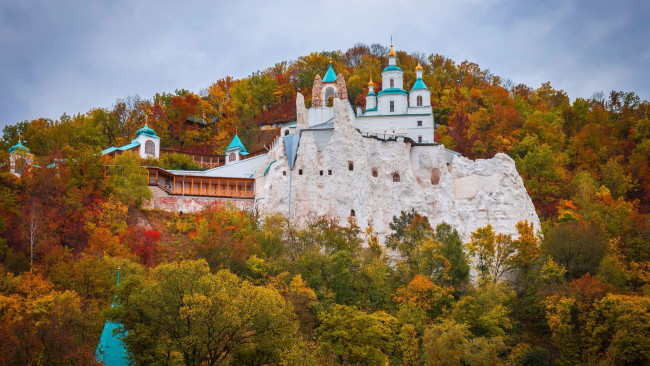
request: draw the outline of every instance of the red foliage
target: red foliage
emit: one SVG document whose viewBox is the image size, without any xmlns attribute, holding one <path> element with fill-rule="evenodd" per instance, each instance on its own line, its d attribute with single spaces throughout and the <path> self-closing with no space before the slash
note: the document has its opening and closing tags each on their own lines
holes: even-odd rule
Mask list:
<svg viewBox="0 0 650 366">
<path fill-rule="evenodd" d="M 129 247 L 133 254 L 137 255 L 143 265 L 154 266 L 157 262 L 159 251 L 159 243 L 161 239 L 159 231 L 149 230 L 145 230 L 141 228 L 129 228 L 126 238 L 128 242 Z"/>
</svg>

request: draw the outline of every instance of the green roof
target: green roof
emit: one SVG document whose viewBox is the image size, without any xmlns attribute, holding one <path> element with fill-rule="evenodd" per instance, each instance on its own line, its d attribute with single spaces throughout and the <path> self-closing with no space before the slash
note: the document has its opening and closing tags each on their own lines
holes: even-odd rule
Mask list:
<svg viewBox="0 0 650 366">
<path fill-rule="evenodd" d="M 247 151 L 247 150 L 243 144 L 238 136 L 239 135 L 236 135 L 228 146 L 225 151 L 227 152 L 231 150 L 240 149 L 244 153 L 248 152 Z"/>
<path fill-rule="evenodd" d="M 407 95 L 408 94 L 404 89 L 396 88 L 388 88 L 379 92 L 378 95 L 380 96 L 384 94 L 403 94 Z"/>
<path fill-rule="evenodd" d="M 323 82 L 326 83 L 331 82 L 335 82 L 336 80 L 336 75 L 332 67 L 331 62 L 323 80 Z"/>
<path fill-rule="evenodd" d="M 412 90 L 423 89 L 427 89 L 428 91 L 428 88 L 423 81 L 422 78 L 418 78 L 411 89 Z"/>
<path fill-rule="evenodd" d="M 383 71 L 383 72 L 390 71 L 403 71 L 400 67 L 393 65 L 388 65 Z"/>
<path fill-rule="evenodd" d="M 17 144 L 9 148 L 9 153 L 11 153 L 15 151 L 18 153 L 28 153 L 30 152 L 28 148 L 23 145 L 22 144 L 20 140 Z M 17 150 L 19 151 L 16 151 Z"/>
<path fill-rule="evenodd" d="M 146 123 L 141 129 L 137 130 L 136 135 L 137 136 L 143 134 L 147 136 L 159 138 L 155 133 L 154 130 L 148 127 Z"/>
</svg>

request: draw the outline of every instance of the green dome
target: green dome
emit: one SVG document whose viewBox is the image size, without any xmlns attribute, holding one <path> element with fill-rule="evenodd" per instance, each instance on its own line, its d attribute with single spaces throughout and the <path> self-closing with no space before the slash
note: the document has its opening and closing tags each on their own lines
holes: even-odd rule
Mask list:
<svg viewBox="0 0 650 366">
<path fill-rule="evenodd" d="M 29 153 L 30 152 L 28 148 L 23 145 L 22 144 L 20 140 L 17 144 L 9 148 L 9 153 L 16 151 L 17 152 Z M 18 151 L 15 150 L 20 150 Z"/>
<path fill-rule="evenodd" d="M 153 137 L 159 137 L 155 134 L 154 130 L 148 127 L 146 123 L 141 129 L 137 130 L 136 135 L 137 136 L 141 135 L 142 134 Z"/>
</svg>

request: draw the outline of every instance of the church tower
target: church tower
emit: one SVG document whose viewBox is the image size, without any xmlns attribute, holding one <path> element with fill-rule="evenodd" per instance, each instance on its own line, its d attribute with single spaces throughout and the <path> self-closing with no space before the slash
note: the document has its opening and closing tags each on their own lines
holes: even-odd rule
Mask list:
<svg viewBox="0 0 650 366">
<path fill-rule="evenodd" d="M 372 78 L 371 77 L 368 86 L 368 92 L 366 96 L 366 111 L 370 111 L 378 109 L 377 108 L 377 97 L 375 93 L 374 92 L 374 84 L 372 80 Z"/>
<path fill-rule="evenodd" d="M 338 98 L 341 100 L 348 100 L 348 95 L 344 77 L 340 72 L 337 76 L 334 71 L 330 60 L 329 67 L 323 79 L 318 74 L 315 79 L 312 90 L 312 100 L 311 107 L 331 107 L 331 100 L 334 98 Z"/>
<path fill-rule="evenodd" d="M 406 114 L 408 106 L 408 93 L 403 88 L 403 70 L 395 64 L 397 58 L 392 44 L 388 56 L 389 63 L 382 73 L 382 90 L 378 94 L 378 105 L 377 107 L 380 114 L 385 115 Z"/>
</svg>

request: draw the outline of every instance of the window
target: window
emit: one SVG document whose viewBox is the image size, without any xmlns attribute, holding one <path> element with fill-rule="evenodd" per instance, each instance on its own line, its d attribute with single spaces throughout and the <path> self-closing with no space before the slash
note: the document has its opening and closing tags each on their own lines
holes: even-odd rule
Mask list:
<svg viewBox="0 0 650 366">
<path fill-rule="evenodd" d="M 423 100 L 422 96 L 417 96 L 416 101 L 417 99 L 417 106 L 422 106 L 423 104 Z"/>
<path fill-rule="evenodd" d="M 394 79 L 390 79 L 390 88 L 394 88 Z"/>
<path fill-rule="evenodd" d="M 324 175 L 324 171 L 322 170 L 320 170 L 320 176 L 323 176 Z"/>
<path fill-rule="evenodd" d="M 372 176 L 375 177 L 379 176 L 378 175 L 378 171 L 377 168 L 373 168 L 372 172 Z"/>
<path fill-rule="evenodd" d="M 394 101 L 391 100 L 390 103 L 390 112 L 394 112 Z"/>
<path fill-rule="evenodd" d="M 351 171 L 353 171 L 353 162 L 349 162 L 348 165 L 348 169 Z"/>
<path fill-rule="evenodd" d="M 155 155 L 155 146 L 153 142 L 154 141 L 148 140 L 145 143 L 145 154 L 148 155 Z"/>
<path fill-rule="evenodd" d="M 436 168 L 433 168 L 431 174 L 431 182 L 433 185 L 437 185 L 439 183 L 441 175 L 441 173 L 440 169 Z"/>
<path fill-rule="evenodd" d="M 351 218 L 352 217 L 355 217 L 355 211 L 353 208 L 350 213 Z"/>
<path fill-rule="evenodd" d="M 400 175 L 397 173 L 393 173 L 393 182 L 400 182 Z"/>
<path fill-rule="evenodd" d="M 332 175 L 332 170 L 328 170 L 328 175 Z"/>
<path fill-rule="evenodd" d="M 422 127 L 422 121 L 420 120 L 417 121 L 417 126 L 420 127 Z"/>
<path fill-rule="evenodd" d="M 236 160 L 236 155 L 233 151 L 233 153 L 230 153 L 229 156 L 228 161 L 231 162 Z"/>
<path fill-rule="evenodd" d="M 418 136 L 418 143 L 422 143 L 422 136 Z"/>
<path fill-rule="evenodd" d="M 283 171 L 283 176 L 286 176 L 286 171 Z"/>
<path fill-rule="evenodd" d="M 301 169 L 299 169 L 299 175 L 303 175 L 303 170 Z"/>
</svg>

